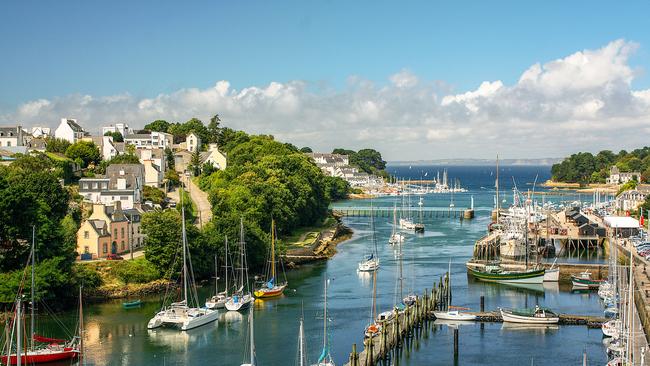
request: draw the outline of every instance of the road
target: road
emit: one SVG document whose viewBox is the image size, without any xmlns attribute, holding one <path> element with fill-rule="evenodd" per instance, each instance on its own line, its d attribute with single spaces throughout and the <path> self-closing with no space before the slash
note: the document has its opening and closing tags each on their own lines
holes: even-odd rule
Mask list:
<svg viewBox="0 0 650 366">
<path fill-rule="evenodd" d="M 206 223 L 210 221 L 212 217 L 211 205 L 209 201 L 208 194 L 195 185 L 193 181 L 189 177 L 185 176 L 184 179 L 185 184 L 192 200 L 195 204 L 197 209 L 197 216 L 198 214 L 196 225 L 200 228 Z"/>
</svg>

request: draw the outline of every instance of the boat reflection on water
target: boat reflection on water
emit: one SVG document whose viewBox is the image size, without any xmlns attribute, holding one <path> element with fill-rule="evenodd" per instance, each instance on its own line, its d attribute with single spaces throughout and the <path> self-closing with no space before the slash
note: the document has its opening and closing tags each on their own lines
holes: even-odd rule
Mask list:
<svg viewBox="0 0 650 366">
<path fill-rule="evenodd" d="M 507 296 L 515 294 L 527 293 L 542 297 L 544 296 L 546 285 L 544 284 L 530 284 L 508 283 L 501 283 L 478 281 L 472 276 L 468 274 L 468 287 L 470 291 L 477 291 L 482 295 L 486 295 L 486 297 L 494 297 Z"/>
<path fill-rule="evenodd" d="M 451 328 L 456 328 L 461 325 L 467 326 L 468 325 L 473 325 L 477 324 L 473 321 L 467 321 L 451 320 L 437 319 L 434 321 L 434 325 L 445 326 L 447 326 Z"/>
<path fill-rule="evenodd" d="M 222 322 L 226 324 L 242 322 L 243 318 L 243 317 L 242 313 L 235 311 L 226 311 L 220 315 L 219 320 L 220 324 Z"/>
<path fill-rule="evenodd" d="M 551 293 L 556 294 L 560 292 L 560 287 L 558 282 L 544 282 L 543 284 L 543 288 L 546 294 L 547 293 Z"/>
<path fill-rule="evenodd" d="M 213 340 L 212 335 L 217 327 L 219 322 L 218 321 L 206 325 L 182 332 L 180 332 L 176 329 L 171 329 L 163 327 L 154 329 L 148 329 L 147 332 L 148 336 L 152 343 L 169 347 L 173 351 L 187 353 L 190 348 L 194 348 L 198 346 L 209 346 Z"/>
<path fill-rule="evenodd" d="M 366 287 L 370 286 L 372 278 L 372 272 L 358 271 L 357 270 L 357 274 L 363 286 Z"/>
<path fill-rule="evenodd" d="M 519 323 L 503 322 L 501 329 L 503 331 L 527 331 L 529 332 L 543 334 L 549 331 L 554 331 L 559 330 L 559 325 L 555 324 L 537 324 L 523 323 Z"/>
</svg>

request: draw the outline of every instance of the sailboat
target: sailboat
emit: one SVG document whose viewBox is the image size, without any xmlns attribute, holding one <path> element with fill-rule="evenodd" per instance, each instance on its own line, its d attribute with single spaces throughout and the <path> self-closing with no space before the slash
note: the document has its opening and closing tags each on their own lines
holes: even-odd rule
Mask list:
<svg viewBox="0 0 650 366">
<path fill-rule="evenodd" d="M 182 276 L 183 278 L 183 300 L 179 302 L 173 302 L 170 306 L 162 308 L 148 323 L 147 328 L 154 329 L 165 325 L 169 325 L 179 327 L 183 331 L 195 328 L 209 323 L 215 321 L 218 317 L 218 311 L 206 308 L 192 307 L 190 305 L 191 300 L 195 300 L 195 303 L 199 303 L 196 295 L 196 291 L 193 283 L 190 283 L 190 276 L 191 272 L 188 266 L 189 251 L 187 245 L 187 239 L 186 235 L 184 206 L 182 206 L 182 240 L 183 262 Z M 189 292 L 190 285 L 193 290 L 191 296 Z"/>
<path fill-rule="evenodd" d="M 410 182 L 409 185 L 405 185 L 403 180 L 404 194 L 402 197 L 402 216 L 399 221 L 400 227 L 401 228 L 409 230 L 415 230 L 415 225 L 412 220 L 411 213 L 411 201 L 410 194 L 409 190 Z M 407 212 L 404 214 L 405 210 Z M 407 208 L 407 210 L 404 209 Z"/>
<path fill-rule="evenodd" d="M 328 323 L 327 300 L 327 290 L 329 281 L 326 277 L 324 289 L 324 303 L 323 326 L 323 348 L 320 356 L 317 363 L 311 366 L 335 366 L 335 364 L 330 353 L 330 347 L 328 333 Z M 301 325 L 302 328 L 302 322 Z"/>
<path fill-rule="evenodd" d="M 377 271 L 373 271 L 373 293 L 371 307 L 371 323 L 364 329 L 364 334 L 366 338 L 371 338 L 379 335 L 382 327 L 381 323 L 376 321 L 377 317 L 376 316 L 376 306 L 377 308 L 376 299 L 376 289 L 377 285 L 376 283 Z"/>
<path fill-rule="evenodd" d="M 380 264 L 378 256 L 374 224 L 374 217 L 373 204 L 371 199 L 370 204 L 370 225 L 371 235 L 372 251 L 370 254 L 366 254 L 361 262 L 358 263 L 358 271 L 363 272 L 372 272 L 378 270 Z"/>
<path fill-rule="evenodd" d="M 423 201 L 423 197 L 420 197 L 419 200 L 418 204 L 419 208 L 419 222 L 414 224 L 414 231 L 417 233 L 424 233 L 425 229 L 425 226 L 423 220 L 423 207 L 424 203 Z"/>
<path fill-rule="evenodd" d="M 476 319 L 475 315 L 465 313 L 461 313 L 459 310 L 467 308 L 463 308 L 455 307 L 450 305 L 451 299 L 451 259 L 449 262 L 449 268 L 447 274 L 448 278 L 447 285 L 447 292 L 446 296 L 448 300 L 447 303 L 447 307 L 446 311 L 434 311 L 434 314 L 437 319 L 448 320 L 467 321 L 471 321 Z"/>
<path fill-rule="evenodd" d="M 403 234 L 397 231 L 397 213 L 396 204 L 394 204 L 393 215 L 393 222 L 392 233 L 390 237 L 388 242 L 392 245 L 401 244 L 403 243 L 405 238 Z"/>
<path fill-rule="evenodd" d="M 262 286 L 262 287 L 253 292 L 256 298 L 265 298 L 276 297 L 282 295 L 284 290 L 287 285 L 286 278 L 283 283 L 276 283 L 276 270 L 275 247 L 275 227 L 274 220 L 272 220 L 271 227 L 271 236 L 270 259 L 268 263 L 269 271 L 267 271 L 267 276 L 268 280 Z"/>
<path fill-rule="evenodd" d="M 308 363 L 307 358 L 307 354 L 305 345 L 304 324 L 304 313 L 300 316 L 299 327 L 298 348 L 298 352 L 296 366 L 307 366 Z"/>
<path fill-rule="evenodd" d="M 220 309 L 225 308 L 225 303 L 229 300 L 228 293 L 228 240 L 226 235 L 224 244 L 225 250 L 225 290 L 219 293 L 218 282 L 219 279 L 218 274 L 218 258 L 215 254 L 215 295 L 205 301 L 205 306 L 210 309 Z"/>
<path fill-rule="evenodd" d="M 257 364 L 256 359 L 256 353 L 254 339 L 254 310 L 252 307 L 249 313 L 249 350 L 248 363 L 244 362 L 241 366 L 254 366 Z"/>
<path fill-rule="evenodd" d="M 248 270 L 244 237 L 243 218 L 240 218 L 240 237 L 239 270 L 236 281 L 238 287 L 234 294 L 226 301 L 225 306 L 229 311 L 239 311 L 248 308 L 253 300 L 253 296 L 250 292 L 248 285 Z"/>
<path fill-rule="evenodd" d="M 11 329 L 10 336 L 6 337 L 0 362 L 4 365 L 28 365 L 73 359 L 81 356 L 83 345 L 82 341 L 83 319 L 81 287 L 79 291 L 79 322 L 78 335 L 67 341 L 62 339 L 44 337 L 36 334 L 35 328 L 35 228 L 33 226 L 33 235 L 30 254 L 31 268 L 30 309 L 30 333 L 27 338 L 23 330 L 24 317 L 22 295 L 21 291 L 17 295 L 14 310 L 14 315 L 7 326 Z M 28 338 L 30 342 L 27 347 L 21 343 Z M 12 345 L 15 338 L 15 351 Z"/>
</svg>

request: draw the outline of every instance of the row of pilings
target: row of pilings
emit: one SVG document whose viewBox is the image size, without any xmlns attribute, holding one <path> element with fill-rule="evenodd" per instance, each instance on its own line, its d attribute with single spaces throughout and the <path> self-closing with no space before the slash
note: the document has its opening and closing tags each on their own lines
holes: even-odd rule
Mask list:
<svg viewBox="0 0 650 366">
<path fill-rule="evenodd" d="M 409 347 L 414 340 L 424 335 L 426 337 L 429 322 L 433 320 L 433 311 L 446 309 L 452 298 L 447 274 L 435 283 L 432 290 L 425 289 L 424 294 L 417 297 L 416 301 L 402 310 L 394 309 L 392 318 L 383 323 L 379 335 L 369 338 L 364 338 L 364 350 L 358 354 L 356 343 L 352 345 L 352 349 L 347 366 L 374 366 L 382 363 L 388 365 L 392 357 L 398 358 L 403 347 Z"/>
<path fill-rule="evenodd" d="M 475 211 L 470 208 L 448 208 L 450 209 L 428 210 L 423 210 L 421 214 L 423 218 L 447 218 L 472 219 L 475 217 Z M 332 210 L 343 216 L 354 217 L 369 217 L 371 214 L 376 217 L 393 217 L 393 210 L 386 210 L 376 209 L 370 210 L 370 208 L 351 208 L 339 207 Z M 415 208 L 413 214 L 413 218 L 417 219 L 420 214 Z"/>
</svg>

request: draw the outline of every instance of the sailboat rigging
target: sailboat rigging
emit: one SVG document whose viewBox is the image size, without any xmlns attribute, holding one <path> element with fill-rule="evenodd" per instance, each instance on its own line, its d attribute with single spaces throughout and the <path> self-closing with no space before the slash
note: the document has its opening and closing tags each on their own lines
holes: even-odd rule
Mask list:
<svg viewBox="0 0 650 366">
<path fill-rule="evenodd" d="M 276 235 L 275 222 L 272 218 L 271 227 L 271 242 L 268 265 L 268 269 L 266 279 L 267 279 L 260 288 L 253 292 L 256 298 L 266 298 L 281 296 L 287 285 L 286 277 L 284 283 L 277 283 L 276 265 L 275 240 Z"/>
<path fill-rule="evenodd" d="M 231 297 L 227 301 L 225 304 L 226 309 L 230 311 L 239 311 L 248 308 L 253 300 L 253 297 L 249 290 L 248 277 L 248 269 L 244 236 L 243 217 L 240 220 L 240 246 L 238 276 L 237 274 L 236 284 L 237 288 Z"/>
</svg>

